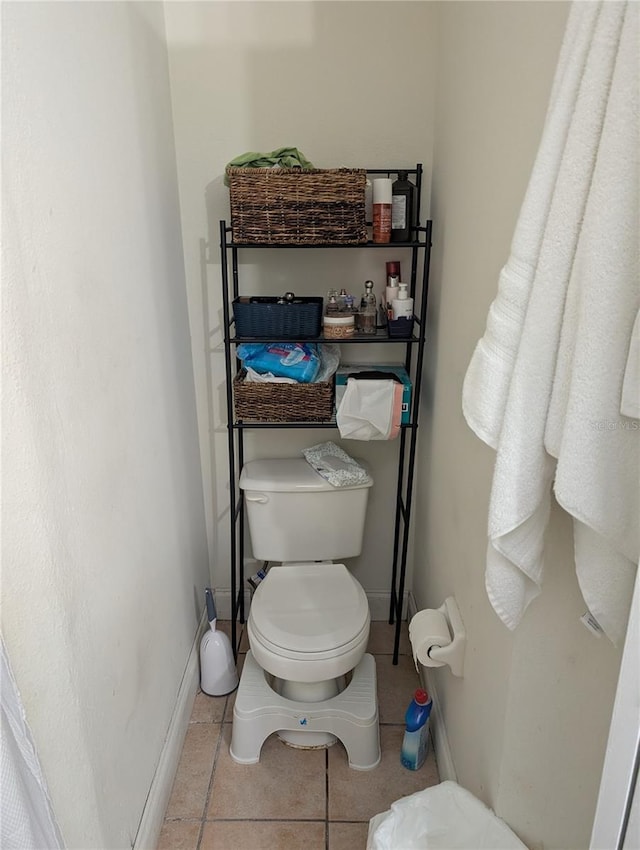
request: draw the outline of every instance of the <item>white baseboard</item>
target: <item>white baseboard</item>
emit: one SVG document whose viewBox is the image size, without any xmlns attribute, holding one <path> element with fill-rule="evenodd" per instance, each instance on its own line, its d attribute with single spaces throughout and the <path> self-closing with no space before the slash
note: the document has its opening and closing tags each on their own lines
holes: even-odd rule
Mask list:
<svg viewBox="0 0 640 850">
<path fill-rule="evenodd" d="M 215 602 L 218 619 L 223 620 L 231 620 L 232 612 L 232 595 L 230 589 L 220 589 L 215 591 Z M 251 597 L 251 593 L 250 589 L 246 589 L 244 594 L 245 612 L 246 617 L 248 614 Z"/>
<path fill-rule="evenodd" d="M 169 727 L 158 765 L 151 785 L 133 846 L 133 850 L 156 850 L 174 780 L 199 684 L 199 645 L 207 623 L 206 614 L 202 618 L 193 643 L 182 679 Z"/>
<path fill-rule="evenodd" d="M 445 722 L 440 703 L 435 682 L 435 676 L 429 674 L 429 669 L 420 665 L 420 681 L 431 697 L 433 702 L 430 723 L 440 781 L 450 780 L 457 781 L 457 776 L 451 750 L 448 739 Z M 418 612 L 414 597 L 409 593 L 407 616 L 409 621 Z"/>
</svg>

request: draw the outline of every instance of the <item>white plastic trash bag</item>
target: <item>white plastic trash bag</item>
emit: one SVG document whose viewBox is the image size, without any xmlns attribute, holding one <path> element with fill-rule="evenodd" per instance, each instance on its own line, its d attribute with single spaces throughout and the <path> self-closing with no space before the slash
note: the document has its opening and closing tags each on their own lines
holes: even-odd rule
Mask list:
<svg viewBox="0 0 640 850">
<path fill-rule="evenodd" d="M 349 376 L 344 394 L 336 412 L 336 422 L 340 435 L 344 439 L 371 440 L 388 440 L 392 432 L 395 392 L 395 383 L 392 379 L 374 380 L 358 380 Z"/>
<path fill-rule="evenodd" d="M 374 817 L 370 821 L 367 844 L 367 850 L 528 850 L 504 822 L 469 792 L 453 781 L 444 781 L 438 785 L 430 787 L 394 802 L 389 810 Z"/>
</svg>

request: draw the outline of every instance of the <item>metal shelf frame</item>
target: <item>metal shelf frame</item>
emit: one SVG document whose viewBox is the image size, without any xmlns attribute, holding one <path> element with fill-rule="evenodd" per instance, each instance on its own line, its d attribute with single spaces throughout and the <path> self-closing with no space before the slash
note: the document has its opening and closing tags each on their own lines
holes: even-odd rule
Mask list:
<svg viewBox="0 0 640 850">
<path fill-rule="evenodd" d="M 348 340 L 340 340 L 340 344 L 385 344 L 405 347 L 405 367 L 412 380 L 412 397 L 409 423 L 402 426 L 398 441 L 398 463 L 390 589 L 389 624 L 395 624 L 393 655 L 393 665 L 398 663 L 411 515 L 422 378 L 425 348 L 432 233 L 432 220 L 414 227 L 414 241 L 387 244 L 288 246 L 242 245 L 232 242 L 230 226 L 223 219 L 219 224 L 225 366 L 230 500 L 230 541 L 232 616 L 232 645 L 237 656 L 237 622 L 245 623 L 244 587 L 245 515 L 243 494 L 238 485 L 239 474 L 244 463 L 244 431 L 248 429 L 336 429 L 336 421 L 299 423 L 244 422 L 236 420 L 234 413 L 232 381 L 241 366 L 235 355 L 235 346 L 248 339 L 236 336 L 230 303 L 239 296 L 239 252 L 255 248 L 271 250 L 318 248 L 326 250 L 358 250 L 403 248 L 411 251 L 410 293 L 414 300 L 414 334 L 409 338 L 390 338 L 385 331 L 378 331 L 375 335 L 355 337 Z M 420 209 L 422 165 L 418 164 L 415 168 L 367 169 L 368 174 L 392 176 L 402 170 L 416 176 L 417 209 Z M 317 344 L 325 339 L 320 336 L 312 341 Z M 207 262 L 212 262 L 210 244 Z M 251 342 L 270 341 L 251 338 Z"/>
</svg>

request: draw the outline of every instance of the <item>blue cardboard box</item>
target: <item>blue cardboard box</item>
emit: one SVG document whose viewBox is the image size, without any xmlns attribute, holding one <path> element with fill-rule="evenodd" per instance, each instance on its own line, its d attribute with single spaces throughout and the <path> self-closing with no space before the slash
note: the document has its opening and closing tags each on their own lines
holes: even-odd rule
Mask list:
<svg viewBox="0 0 640 850">
<path fill-rule="evenodd" d="M 360 363 L 354 364 L 343 363 L 339 365 L 335 377 L 335 399 L 337 408 L 341 401 L 346 387 L 348 377 L 357 377 L 358 372 L 381 372 L 393 374 L 403 383 L 402 411 L 401 424 L 408 424 L 410 420 L 412 385 L 409 375 L 403 365 L 397 364 Z"/>
</svg>

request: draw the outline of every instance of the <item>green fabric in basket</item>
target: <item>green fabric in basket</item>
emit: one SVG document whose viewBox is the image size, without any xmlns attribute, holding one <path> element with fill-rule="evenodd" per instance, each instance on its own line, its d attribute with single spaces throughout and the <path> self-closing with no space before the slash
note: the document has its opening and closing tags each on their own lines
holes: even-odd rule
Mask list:
<svg viewBox="0 0 640 850">
<path fill-rule="evenodd" d="M 237 157 L 227 164 L 227 167 L 249 167 L 253 168 L 270 167 L 314 169 L 313 165 L 296 147 L 282 147 L 269 153 L 247 152 Z M 225 175 L 225 184 L 228 185 L 228 179 Z"/>
</svg>

